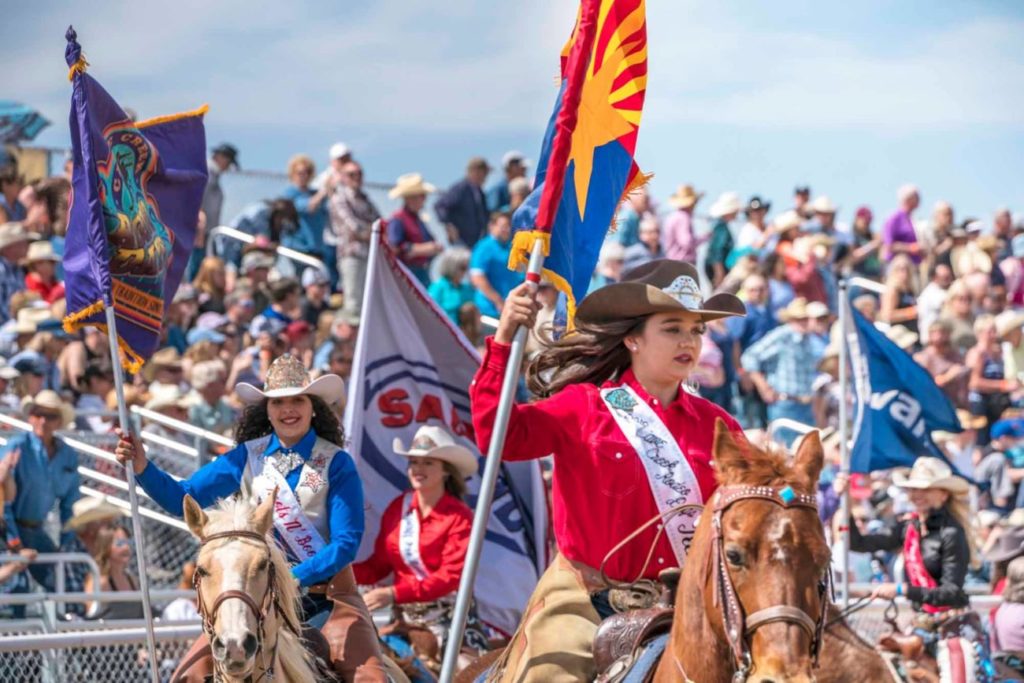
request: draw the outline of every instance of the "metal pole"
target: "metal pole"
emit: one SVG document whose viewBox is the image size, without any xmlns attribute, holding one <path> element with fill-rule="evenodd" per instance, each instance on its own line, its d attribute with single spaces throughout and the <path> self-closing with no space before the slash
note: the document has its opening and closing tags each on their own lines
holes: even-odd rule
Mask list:
<svg viewBox="0 0 1024 683">
<path fill-rule="evenodd" d="M 144 616 L 147 624 L 146 631 L 146 639 L 149 652 L 149 665 L 152 683 L 160 683 L 158 668 L 156 642 L 152 610 L 149 593 L 149 581 L 137 494 L 135 484 L 135 473 L 131 463 L 125 463 L 125 469 L 130 503 L 132 528 L 136 549 L 137 563 Z M 119 422 L 125 432 L 130 433 L 132 428 L 124 395 L 124 376 L 119 354 L 119 347 L 116 326 L 116 318 L 113 305 L 108 305 L 105 310 L 111 358 L 113 368 L 118 409 Z"/>
<path fill-rule="evenodd" d="M 849 434 L 848 411 L 849 382 L 848 369 L 848 344 L 847 333 L 849 306 L 847 291 L 847 281 L 844 277 L 839 284 L 839 324 L 841 335 L 839 362 L 840 403 L 839 407 L 841 470 L 846 479 L 846 486 L 841 500 L 840 517 L 841 524 L 840 531 L 843 543 L 843 560 L 842 603 L 844 608 L 849 606 L 850 590 L 850 466 L 848 442 Z"/>
<path fill-rule="evenodd" d="M 528 333 L 526 327 L 519 327 L 515 333 L 502 387 L 492 435 L 488 450 L 476 505 L 472 530 L 445 653 L 440 679 L 441 683 L 449 683 L 453 680 L 464 633 L 465 624 L 472 600 L 474 587 L 498 474 L 500 470 L 502 453 L 517 386 Z M 528 283 L 531 275 L 539 276 L 544 262 L 543 243 L 539 240 L 535 240 L 527 269 Z"/>
</svg>

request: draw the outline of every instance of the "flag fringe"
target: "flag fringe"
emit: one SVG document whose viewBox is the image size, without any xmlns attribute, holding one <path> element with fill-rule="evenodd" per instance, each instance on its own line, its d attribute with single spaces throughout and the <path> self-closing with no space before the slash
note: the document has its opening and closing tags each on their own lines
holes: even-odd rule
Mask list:
<svg viewBox="0 0 1024 683">
<path fill-rule="evenodd" d="M 105 310 L 105 304 L 101 299 L 86 307 L 68 315 L 63 320 L 63 328 L 69 334 L 74 334 L 84 327 L 94 327 L 109 334 L 108 326 L 101 322 L 87 322 L 86 319 Z M 145 362 L 144 358 L 132 349 L 122 337 L 118 334 L 117 339 L 123 367 L 132 374 L 138 373 L 142 368 Z"/>
<path fill-rule="evenodd" d="M 546 258 L 550 253 L 550 232 L 535 229 L 530 231 L 522 231 L 515 234 L 512 242 L 508 264 L 508 268 L 513 271 L 528 267 L 529 259 L 536 241 L 540 240 L 543 244 L 543 253 Z"/>
<path fill-rule="evenodd" d="M 83 55 L 80 55 L 74 64 L 69 68 L 68 79 L 71 82 L 76 74 L 84 74 L 88 66 L 88 63 Z"/>
<path fill-rule="evenodd" d="M 203 115 L 207 113 L 209 109 L 209 105 L 205 104 L 195 109 L 190 111 L 160 116 L 134 123 L 136 128 L 140 129 L 174 121 Z"/>
</svg>

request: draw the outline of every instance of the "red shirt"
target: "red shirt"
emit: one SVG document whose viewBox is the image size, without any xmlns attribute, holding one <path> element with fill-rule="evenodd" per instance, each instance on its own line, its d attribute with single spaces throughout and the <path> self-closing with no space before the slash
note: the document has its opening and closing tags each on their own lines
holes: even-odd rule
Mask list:
<svg viewBox="0 0 1024 683">
<path fill-rule="evenodd" d="M 552 397 L 529 404 L 517 404 L 512 411 L 503 458 L 511 461 L 534 459 L 553 454 L 553 526 L 558 548 L 567 557 L 597 569 L 610 549 L 659 512 L 639 456 L 618 427 L 594 384 L 572 384 Z M 605 383 L 604 388 L 626 384 L 647 402 L 677 440 L 696 478 L 705 502 L 718 487 L 711 461 L 715 418 L 721 417 L 735 434 L 741 432 L 739 424 L 720 407 L 680 389 L 676 399 L 666 407 L 648 394 L 636 379 L 632 370 L 627 370 L 619 380 Z M 485 453 L 489 444 L 510 347 L 488 338 L 485 356 L 470 389 L 472 415 L 478 445 Z M 605 571 L 610 578 L 631 582 L 638 576 L 658 529 L 655 524 L 610 558 Z M 678 564 L 669 542 L 663 533 L 644 578 L 655 578 L 660 571 Z"/>
<path fill-rule="evenodd" d="M 414 493 L 412 505 L 419 518 L 420 529 L 419 556 L 430 575 L 425 579 L 419 580 L 413 570 L 404 563 L 399 546 L 399 535 L 405 495 L 401 495 L 389 504 L 382 517 L 380 532 L 376 539 L 373 553 L 367 560 L 353 564 L 357 584 L 365 585 L 376 583 L 394 573 L 394 592 L 396 604 L 433 601 L 457 591 L 465 560 L 473 519 L 473 512 L 466 504 L 446 492 L 428 516 L 423 517 L 419 511 L 418 494 Z"/>
<path fill-rule="evenodd" d="M 62 282 L 56 281 L 51 284 L 44 282 L 36 273 L 32 272 L 25 275 L 25 281 L 26 289 L 39 293 L 41 299 L 47 303 L 51 303 L 65 296 L 65 288 Z"/>
</svg>

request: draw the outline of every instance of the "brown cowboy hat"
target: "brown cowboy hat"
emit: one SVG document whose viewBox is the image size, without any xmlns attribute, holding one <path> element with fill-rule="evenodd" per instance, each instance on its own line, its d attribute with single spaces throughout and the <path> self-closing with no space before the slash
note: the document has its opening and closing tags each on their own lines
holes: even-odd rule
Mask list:
<svg viewBox="0 0 1024 683">
<path fill-rule="evenodd" d="M 577 309 L 576 318 L 582 322 L 597 323 L 644 316 L 660 312 L 685 311 L 699 314 L 704 322 L 726 317 L 745 315 L 745 307 L 741 300 L 732 294 L 721 293 L 713 295 L 705 301 L 701 294 L 698 272 L 692 264 L 670 259 L 658 259 L 628 271 L 620 282 L 607 285 L 586 296 Z"/>
<path fill-rule="evenodd" d="M 993 547 L 988 550 L 984 557 L 988 562 L 1001 562 L 1013 559 L 1024 554 L 1024 527 L 1012 527 L 1003 530 Z"/>
</svg>

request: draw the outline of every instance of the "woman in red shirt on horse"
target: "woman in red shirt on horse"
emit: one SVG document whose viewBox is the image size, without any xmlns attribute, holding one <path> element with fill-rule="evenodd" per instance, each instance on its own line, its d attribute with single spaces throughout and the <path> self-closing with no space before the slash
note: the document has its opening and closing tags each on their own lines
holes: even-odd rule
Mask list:
<svg viewBox="0 0 1024 683">
<path fill-rule="evenodd" d="M 696 366 L 707 321 L 745 313 L 742 301 L 726 293 L 702 299 L 697 270 L 691 264 L 662 258 L 631 270 L 620 283 L 610 284 L 588 295 L 577 308 L 574 331 L 548 343 L 526 369 L 528 386 L 542 400 L 513 407 L 502 457 L 512 461 L 554 456 L 553 526 L 559 554 L 539 581 L 518 630 L 498 666 L 501 681 L 592 681 L 596 673 L 591 649 L 600 620 L 614 612 L 652 604 L 658 592 L 654 582 L 662 570 L 681 566 L 693 535 L 697 512 L 679 515 L 645 529 L 619 551 L 608 557 L 613 548 L 652 518 L 684 503 L 702 504 L 717 487 L 711 460 L 715 420 L 721 417 L 737 435 L 741 427 L 724 410 L 698 396 L 690 376 Z M 471 388 L 471 404 L 478 445 L 485 450 L 490 440 L 512 338 L 518 325 L 533 327 L 538 306 L 526 284 L 514 290 L 506 300 L 495 336 L 488 339 L 485 356 Z M 623 598 L 636 592 L 620 590 L 627 583 L 651 596 L 646 605 Z"/>
<path fill-rule="evenodd" d="M 417 431 L 408 450 L 397 437 L 394 442 L 394 451 L 409 458 L 408 472 L 411 488 L 392 501 L 384 512 L 372 556 L 354 565 L 356 580 L 361 585 L 375 584 L 394 574 L 393 585 L 373 589 L 363 596 L 370 610 L 395 606 L 397 628 L 383 628 L 384 640 L 403 657 L 409 646 L 407 629 L 428 630 L 436 636 L 438 648 L 429 652 L 415 652 L 433 668 L 439 669 L 438 655 L 443 649 L 465 560 L 474 513 L 463 500 L 466 492 L 465 480 L 477 472 L 477 458 L 442 427 L 425 425 Z M 488 648 L 485 632 L 474 616 L 470 618 L 464 643 L 477 654 Z M 393 642 L 395 637 L 405 639 L 404 643 Z"/>
</svg>

